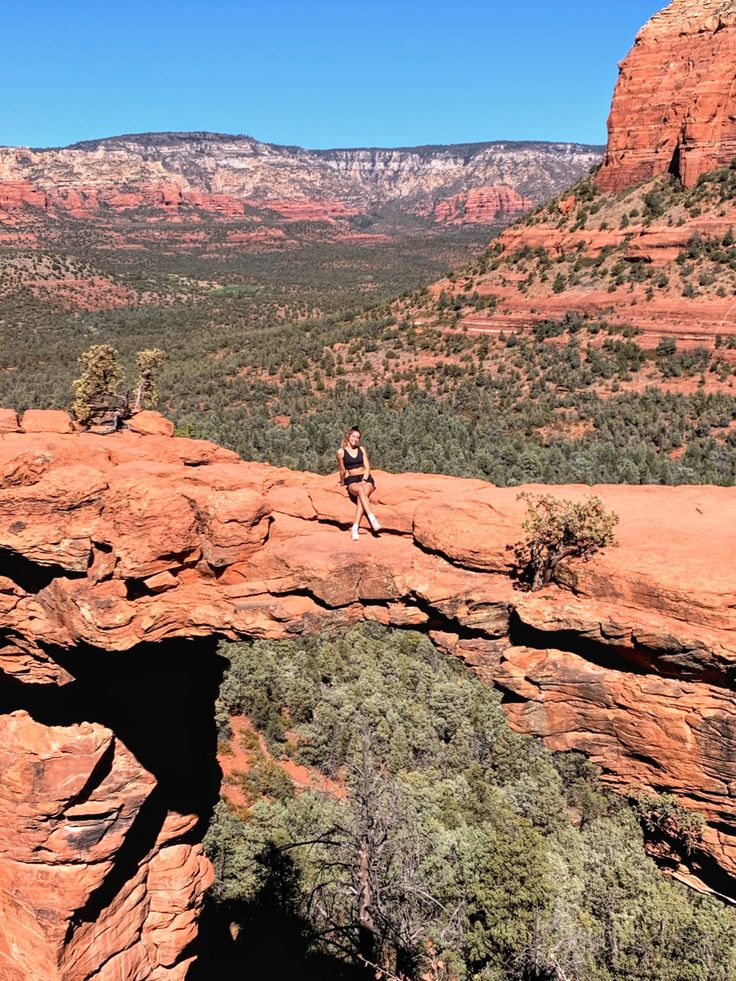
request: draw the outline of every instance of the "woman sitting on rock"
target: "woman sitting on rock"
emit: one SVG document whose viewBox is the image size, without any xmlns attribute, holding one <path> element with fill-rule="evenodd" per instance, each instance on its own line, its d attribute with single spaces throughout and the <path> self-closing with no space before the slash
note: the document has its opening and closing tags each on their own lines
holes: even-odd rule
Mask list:
<svg viewBox="0 0 736 981">
<path fill-rule="evenodd" d="M 368 454 L 364 446 L 360 444 L 360 430 L 353 426 L 346 434 L 336 454 L 340 473 L 340 483 L 347 488 L 349 496 L 356 501 L 356 514 L 351 530 L 352 540 L 358 540 L 361 517 L 365 514 L 373 531 L 378 532 L 381 526 L 370 508 L 369 499 L 375 489 L 375 482 L 370 473 L 370 464 Z"/>
</svg>

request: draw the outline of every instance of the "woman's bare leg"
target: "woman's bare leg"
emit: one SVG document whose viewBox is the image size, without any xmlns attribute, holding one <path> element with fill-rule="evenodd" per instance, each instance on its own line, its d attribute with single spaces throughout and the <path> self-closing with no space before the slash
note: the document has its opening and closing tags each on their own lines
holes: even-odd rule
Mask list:
<svg viewBox="0 0 736 981">
<path fill-rule="evenodd" d="M 357 484 L 357 490 L 358 496 L 364 512 L 367 516 L 371 509 L 369 503 L 369 494 L 366 490 L 364 484 Z"/>
<path fill-rule="evenodd" d="M 348 487 L 349 494 L 356 499 L 356 512 L 353 527 L 354 531 L 353 538 L 357 537 L 357 533 L 363 514 L 365 514 L 371 528 L 375 531 L 380 530 L 380 525 L 372 514 L 369 499 L 376 488 L 372 483 L 368 482 L 367 487 L 363 484 L 355 484 Z"/>
<path fill-rule="evenodd" d="M 370 506 L 369 499 L 375 490 L 375 485 L 368 481 L 367 491 L 365 491 L 366 499 L 364 503 L 364 508 L 366 516 L 371 527 L 374 532 L 377 532 L 381 530 L 381 525 L 373 514 Z"/>
<path fill-rule="evenodd" d="M 367 506 L 367 498 L 365 498 L 365 493 L 360 485 L 354 484 L 348 487 L 349 496 L 356 501 L 356 511 L 353 526 L 355 528 L 359 527 L 363 514 L 367 514 L 369 509 Z"/>
<path fill-rule="evenodd" d="M 364 511 L 364 507 L 362 502 L 357 494 L 352 496 L 356 499 L 356 511 L 354 521 L 354 525 L 359 525 Z"/>
</svg>

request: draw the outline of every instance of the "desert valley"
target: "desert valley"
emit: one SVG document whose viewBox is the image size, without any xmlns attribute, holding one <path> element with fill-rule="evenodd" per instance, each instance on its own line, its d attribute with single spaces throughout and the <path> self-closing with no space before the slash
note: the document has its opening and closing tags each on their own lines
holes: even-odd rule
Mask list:
<svg viewBox="0 0 736 981">
<path fill-rule="evenodd" d="M 729 981 L 736 972 L 736 390 L 736 6 L 726 0 L 674 0 L 644 26 L 619 71 L 605 146 L 513 141 L 408 147 L 312 150 L 208 132 L 143 133 L 48 148 L 0 147 L 0 980 L 9 981 L 168 981 L 284 977 L 338 981 Z M 343 433 L 360 425 L 376 490 L 361 525 L 334 458 Z"/>
</svg>

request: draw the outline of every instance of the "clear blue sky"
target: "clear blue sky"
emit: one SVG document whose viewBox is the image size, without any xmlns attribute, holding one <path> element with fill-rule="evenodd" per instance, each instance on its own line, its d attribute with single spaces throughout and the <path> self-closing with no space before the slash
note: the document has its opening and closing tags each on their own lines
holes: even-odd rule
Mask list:
<svg viewBox="0 0 736 981">
<path fill-rule="evenodd" d="M 48 146 L 129 132 L 202 129 L 251 135 L 266 141 L 312 147 L 405 145 L 508 139 L 536 139 L 605 142 L 606 120 L 619 60 L 626 54 L 638 29 L 666 0 L 444 0 L 301 0 L 147 0 L 0 0 L 0 145 Z"/>
</svg>

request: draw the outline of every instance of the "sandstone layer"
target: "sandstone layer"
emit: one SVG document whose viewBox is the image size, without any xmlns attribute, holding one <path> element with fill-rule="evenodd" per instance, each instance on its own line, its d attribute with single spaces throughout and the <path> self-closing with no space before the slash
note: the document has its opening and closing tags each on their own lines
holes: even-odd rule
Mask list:
<svg viewBox="0 0 736 981">
<path fill-rule="evenodd" d="M 333 475 L 323 477 L 248 463 L 209 442 L 171 437 L 171 427 L 153 413 L 138 419 L 135 430 L 108 436 L 71 432 L 65 413 L 0 411 L 0 621 L 0 976 L 11 981 L 183 979 L 192 953 L 197 914 L 212 874 L 199 845 L 217 790 L 213 704 L 221 666 L 214 652 L 214 638 L 285 638 L 341 629 L 362 619 L 419 629 L 506 693 L 510 722 L 561 750 L 581 749 L 603 768 L 604 778 L 619 791 L 669 792 L 706 819 L 704 838 L 692 854 L 667 853 L 672 873 L 736 897 L 736 732 L 734 722 L 736 497 L 729 488 L 599 487 L 594 490 L 620 515 L 619 546 L 588 564 L 568 565 L 560 584 L 534 595 L 514 589 L 508 546 L 520 538 L 523 507 L 515 489 L 499 489 L 478 480 L 377 473 L 376 509 L 385 531 L 351 541 L 352 508 Z M 549 492 L 580 499 L 589 487 L 554 487 Z"/>
<path fill-rule="evenodd" d="M 566 144 L 504 142 L 397 149 L 358 149 L 315 151 L 262 143 L 251 138 L 208 133 L 168 133 L 126 136 L 50 149 L 0 148 L 0 226 L 5 226 L 5 241 L 14 242 L 42 216 L 108 223 L 115 216 L 138 212 L 141 217 L 217 221 L 267 217 L 271 211 L 291 221 L 330 222 L 391 207 L 396 214 L 429 215 L 437 204 L 452 199 L 453 223 L 480 223 L 498 224 L 561 191 L 601 159 L 601 147 Z M 481 191 L 477 203 L 461 210 L 455 197 Z"/>
<path fill-rule="evenodd" d="M 452 225 L 505 223 L 529 210 L 533 205 L 532 200 L 522 196 L 508 186 L 501 185 L 494 187 L 474 188 L 467 192 L 457 194 L 440 202 L 435 206 L 433 214 L 435 221 Z"/>
<path fill-rule="evenodd" d="M 608 148 L 597 182 L 603 190 L 619 190 L 658 175 L 670 173 L 678 177 L 686 188 L 694 185 L 700 175 L 731 161 L 736 154 L 736 125 L 733 83 L 736 58 L 736 7 L 731 0 L 672 0 L 669 6 L 653 17 L 637 36 L 634 47 L 622 64 L 610 114 Z"/>
<path fill-rule="evenodd" d="M 698 186 L 701 178 L 729 165 L 736 155 L 736 7 L 731 0 L 674 0 L 645 25 L 621 68 L 609 119 L 609 139 L 603 163 L 594 181 L 586 181 L 503 233 L 497 241 L 501 251 L 498 260 L 469 283 L 442 281 L 434 293 L 478 292 L 483 302 L 478 308 L 465 310 L 461 327 L 492 334 L 531 330 L 536 322 L 563 317 L 568 311 L 621 326 L 630 325 L 642 333 L 641 346 L 653 349 L 663 337 L 674 339 L 680 348 L 716 347 L 719 336 L 736 336 L 736 322 L 730 266 L 732 255 L 717 252 L 722 242 L 731 240 L 736 223 L 736 195 L 728 173 L 715 173 L 706 188 Z M 700 242 L 705 249 L 688 254 Z"/>
<path fill-rule="evenodd" d="M 702 347 L 712 351 L 722 339 L 736 336 L 736 314 L 729 262 L 732 253 L 720 251 L 736 229 L 736 200 L 721 200 L 715 192 L 698 207 L 700 213 L 694 218 L 676 192 L 662 217 L 644 218 L 643 198 L 662 193 L 661 185 L 650 182 L 618 195 L 603 193 L 594 198 L 595 216 L 587 212 L 586 185 L 502 233 L 494 244 L 496 251 L 482 272 L 447 278 L 430 287 L 435 300 L 442 293 L 468 298 L 476 292 L 482 301 L 463 308 L 459 328 L 496 335 L 510 332 L 531 333 L 538 322 L 563 319 L 571 311 L 588 320 L 635 328 L 642 348 L 654 349 L 663 337 L 672 338 L 680 350 Z"/>
</svg>

